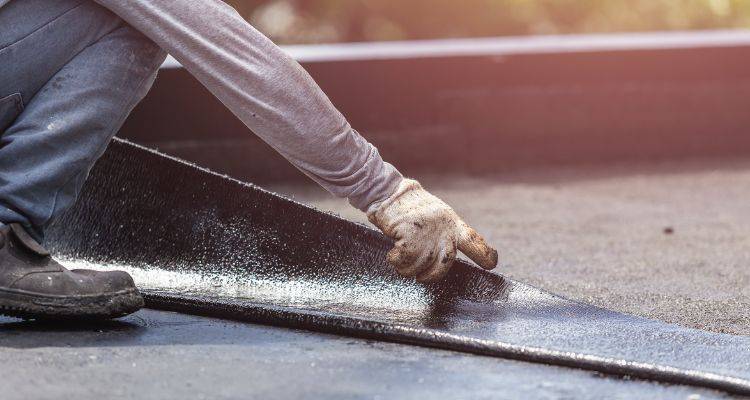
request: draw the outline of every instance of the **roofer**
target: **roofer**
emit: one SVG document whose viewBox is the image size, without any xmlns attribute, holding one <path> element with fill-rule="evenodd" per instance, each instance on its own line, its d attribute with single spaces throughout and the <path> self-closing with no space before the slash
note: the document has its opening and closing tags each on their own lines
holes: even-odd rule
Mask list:
<svg viewBox="0 0 750 400">
<path fill-rule="evenodd" d="M 488 246 L 482 237 L 463 222 L 449 206 L 423 189 L 417 181 L 404 178 L 393 166 L 383 161 L 376 148 L 358 134 L 298 63 L 240 17 L 232 8 L 219 0 L 98 0 L 0 0 L 0 312 L 8 315 L 33 318 L 110 318 L 132 313 L 144 303 L 128 273 L 68 270 L 52 259 L 42 245 L 45 228 L 74 203 L 89 172 L 134 106 L 146 95 L 167 53 L 173 56 L 244 123 L 296 167 L 334 195 L 347 198 L 353 206 L 367 213 L 369 220 L 397 243 L 386 257 L 401 275 L 426 283 L 444 278 L 459 250 L 483 267 L 491 270 L 497 264 L 497 252 Z"/>
</svg>

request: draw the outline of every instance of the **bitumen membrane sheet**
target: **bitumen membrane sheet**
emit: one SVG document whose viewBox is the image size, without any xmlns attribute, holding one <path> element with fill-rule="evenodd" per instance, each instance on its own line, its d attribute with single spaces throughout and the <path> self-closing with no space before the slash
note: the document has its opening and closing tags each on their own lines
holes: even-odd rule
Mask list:
<svg viewBox="0 0 750 400">
<path fill-rule="evenodd" d="M 714 332 L 750 335 L 750 210 L 750 161 L 745 157 L 703 158 L 549 167 L 504 171 L 488 176 L 446 175 L 423 175 L 417 176 L 429 190 L 452 205 L 461 216 L 501 252 L 498 272 L 557 294 L 613 310 Z M 320 209 L 337 213 L 350 220 L 368 223 L 361 213 L 342 200 L 336 199 L 313 185 L 277 184 L 269 188 Z"/>
<path fill-rule="evenodd" d="M 222 177 L 118 140 L 96 166 L 76 207 L 52 228 L 47 242 L 56 255 L 72 265 L 90 264 L 106 268 L 121 268 L 130 271 L 147 294 L 147 303 L 150 307 L 425 346 L 551 365 L 574 367 L 610 374 L 720 389 L 732 393 L 750 393 L 750 338 L 706 332 L 621 314 L 563 298 L 463 263 L 457 264 L 446 281 L 428 287 L 398 277 L 383 260 L 390 243 L 374 231 L 265 192 L 253 186 Z"/>
</svg>

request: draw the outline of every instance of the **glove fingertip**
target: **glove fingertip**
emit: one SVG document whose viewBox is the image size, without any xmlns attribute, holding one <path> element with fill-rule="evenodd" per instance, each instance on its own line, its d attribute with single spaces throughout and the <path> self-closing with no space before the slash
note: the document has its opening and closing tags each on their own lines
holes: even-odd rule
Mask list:
<svg viewBox="0 0 750 400">
<path fill-rule="evenodd" d="M 496 249 L 489 247 L 486 248 L 490 251 L 485 255 L 487 256 L 486 260 L 481 260 L 484 262 L 479 263 L 480 267 L 488 270 L 492 270 L 497 266 L 498 262 L 498 252 Z"/>
<path fill-rule="evenodd" d="M 459 250 L 460 250 L 481 267 L 488 270 L 494 269 L 497 265 L 498 261 L 498 254 L 497 250 L 489 246 L 483 238 L 474 231 L 472 229 L 470 239 L 459 244 Z"/>
</svg>

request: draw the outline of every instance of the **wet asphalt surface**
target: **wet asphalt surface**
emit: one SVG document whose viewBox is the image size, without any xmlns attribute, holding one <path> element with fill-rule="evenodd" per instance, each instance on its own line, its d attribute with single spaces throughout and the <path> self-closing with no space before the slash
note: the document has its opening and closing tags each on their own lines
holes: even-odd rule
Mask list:
<svg viewBox="0 0 750 400">
<path fill-rule="evenodd" d="M 629 399 L 633 398 L 694 399 L 726 398 L 722 393 L 696 388 L 610 378 L 586 371 L 477 356 L 454 352 L 213 319 L 160 311 L 144 310 L 122 320 L 102 324 L 54 326 L 0 318 L 0 391 L 4 400 L 45 399 L 157 398 L 162 399 L 403 399 L 443 398 L 456 399 Z"/>
</svg>

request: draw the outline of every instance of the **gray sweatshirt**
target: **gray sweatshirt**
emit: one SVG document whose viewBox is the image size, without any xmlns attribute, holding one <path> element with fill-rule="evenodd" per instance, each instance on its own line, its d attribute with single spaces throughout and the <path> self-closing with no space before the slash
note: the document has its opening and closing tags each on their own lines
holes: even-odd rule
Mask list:
<svg viewBox="0 0 750 400">
<path fill-rule="evenodd" d="M 220 0 L 95 0 L 147 36 L 175 58 L 248 127 L 296 167 L 334 195 L 348 198 L 352 205 L 364 211 L 372 204 L 383 200 L 392 194 L 402 179 L 401 174 L 390 164 L 383 161 L 376 148 L 356 132 L 302 67 L 288 55 L 245 21 L 235 10 Z M 8 0 L 0 0 L 1 7 Z"/>
</svg>

